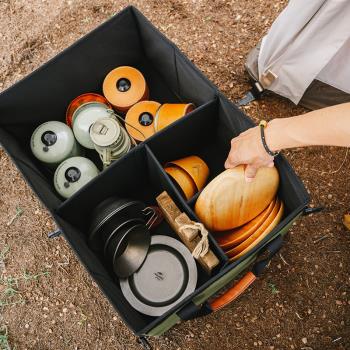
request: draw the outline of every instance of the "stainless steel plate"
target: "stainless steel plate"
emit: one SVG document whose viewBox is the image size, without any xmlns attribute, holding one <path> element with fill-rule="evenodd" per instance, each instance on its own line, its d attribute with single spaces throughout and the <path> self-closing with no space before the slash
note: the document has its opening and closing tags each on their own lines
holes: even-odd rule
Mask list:
<svg viewBox="0 0 350 350">
<path fill-rule="evenodd" d="M 174 238 L 162 235 L 156 235 L 151 238 L 151 244 L 146 258 L 140 269 L 127 279 L 120 279 L 121 290 L 128 301 L 135 309 L 142 313 L 152 316 L 160 316 L 170 309 L 194 291 L 197 283 L 197 269 L 195 261 L 187 247 Z"/>
</svg>

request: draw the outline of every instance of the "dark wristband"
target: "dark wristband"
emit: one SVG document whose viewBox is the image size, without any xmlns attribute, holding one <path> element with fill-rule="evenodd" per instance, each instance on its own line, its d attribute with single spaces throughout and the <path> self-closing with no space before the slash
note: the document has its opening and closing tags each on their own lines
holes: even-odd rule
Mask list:
<svg viewBox="0 0 350 350">
<path fill-rule="evenodd" d="M 259 124 L 260 129 L 261 139 L 263 146 L 265 150 L 270 156 L 275 157 L 279 154 L 279 151 L 277 151 L 275 152 L 270 150 L 266 142 L 265 133 L 265 131 L 264 130 L 267 125 L 267 123 L 265 120 L 261 120 Z"/>
</svg>

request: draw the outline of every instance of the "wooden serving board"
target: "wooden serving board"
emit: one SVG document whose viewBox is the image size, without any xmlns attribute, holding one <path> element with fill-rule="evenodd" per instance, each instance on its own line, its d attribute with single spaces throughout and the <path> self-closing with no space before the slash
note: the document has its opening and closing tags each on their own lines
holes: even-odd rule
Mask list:
<svg viewBox="0 0 350 350">
<path fill-rule="evenodd" d="M 158 204 L 165 218 L 168 223 L 177 234 L 181 240 L 187 247 L 192 253 L 201 238 L 199 235 L 193 236 L 187 235 L 182 231 L 180 231 L 180 227 L 185 224 L 191 224 L 193 223 L 187 215 L 186 213 L 182 213 L 168 194 L 164 190 L 156 199 Z M 198 262 L 209 275 L 215 267 L 219 264 L 219 260 L 210 248 L 205 256 L 198 258 Z"/>
</svg>

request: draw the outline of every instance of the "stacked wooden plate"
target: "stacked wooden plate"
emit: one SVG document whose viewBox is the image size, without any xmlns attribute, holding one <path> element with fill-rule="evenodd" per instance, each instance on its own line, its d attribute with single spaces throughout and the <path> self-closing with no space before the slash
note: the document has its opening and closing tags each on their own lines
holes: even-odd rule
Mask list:
<svg viewBox="0 0 350 350">
<path fill-rule="evenodd" d="M 219 244 L 223 249 L 232 262 L 236 260 L 252 249 L 268 235 L 279 222 L 282 218 L 284 206 L 282 202 L 276 197 L 268 206 L 266 209 L 255 218 L 246 224 L 234 229 L 223 232 L 216 232 L 216 238 Z"/>
<path fill-rule="evenodd" d="M 238 259 L 252 249 L 268 235 L 280 221 L 283 215 L 284 205 L 276 196 L 279 182 L 279 176 L 276 168 L 260 168 L 253 182 L 247 183 L 244 177 L 244 166 L 238 167 L 225 171 L 210 182 L 201 193 L 196 203 L 195 210 L 197 215 L 208 228 L 215 232 L 215 237 L 231 261 Z"/>
</svg>

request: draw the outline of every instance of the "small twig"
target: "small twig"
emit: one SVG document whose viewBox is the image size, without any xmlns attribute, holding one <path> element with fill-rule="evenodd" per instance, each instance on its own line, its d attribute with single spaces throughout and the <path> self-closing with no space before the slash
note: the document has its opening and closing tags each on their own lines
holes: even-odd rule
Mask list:
<svg viewBox="0 0 350 350">
<path fill-rule="evenodd" d="M 322 174 L 327 174 L 329 175 L 334 174 L 340 171 L 344 164 L 345 164 L 348 154 L 349 148 L 346 148 L 346 151 L 345 156 L 341 164 L 337 170 L 332 171 L 328 172 L 322 171 L 315 169 L 311 168 L 311 170 Z"/>
<path fill-rule="evenodd" d="M 67 257 L 65 262 L 57 262 L 57 264 L 60 268 L 60 266 L 65 266 L 69 265 L 70 261 L 69 262 L 69 257 L 68 259 Z"/>
<path fill-rule="evenodd" d="M 314 244 L 319 242 L 327 238 L 328 238 L 329 235 L 328 234 L 326 235 L 321 237 L 316 240 L 313 241 Z"/>
<path fill-rule="evenodd" d="M 332 341 L 332 342 L 336 342 L 342 339 L 342 337 L 339 337 L 333 340 Z"/>
<path fill-rule="evenodd" d="M 303 319 L 298 313 L 299 312 L 295 312 L 295 313 L 300 320 L 304 320 Z"/>
<path fill-rule="evenodd" d="M 280 252 L 279 255 L 281 259 L 285 265 L 289 265 L 289 264 L 284 258 Z"/>
<path fill-rule="evenodd" d="M 10 220 L 7 224 L 7 226 L 9 226 L 19 217 L 23 214 L 23 210 L 19 207 L 16 207 L 16 213 Z"/>
<path fill-rule="evenodd" d="M 61 265 L 59 265 L 59 268 L 63 270 L 67 275 L 69 275 L 68 271 Z"/>
</svg>

